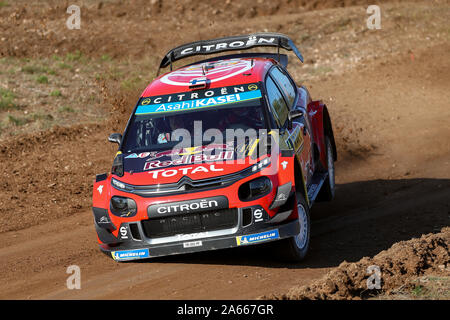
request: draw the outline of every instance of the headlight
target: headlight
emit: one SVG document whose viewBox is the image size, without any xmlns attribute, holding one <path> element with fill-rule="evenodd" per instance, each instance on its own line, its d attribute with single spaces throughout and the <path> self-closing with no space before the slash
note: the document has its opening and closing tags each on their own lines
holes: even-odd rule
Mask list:
<svg viewBox="0 0 450 320">
<path fill-rule="evenodd" d="M 112 184 L 120 189 L 125 189 L 125 184 L 113 178 L 111 180 Z"/>
<path fill-rule="evenodd" d="M 256 172 L 261 170 L 266 167 L 270 165 L 270 158 L 266 158 L 252 166 L 252 172 Z"/>
<path fill-rule="evenodd" d="M 113 214 L 120 217 L 131 217 L 135 216 L 137 212 L 137 208 L 136 203 L 133 199 L 122 197 L 117 196 L 113 196 L 111 199 L 110 204 L 110 209 Z"/>
<path fill-rule="evenodd" d="M 245 183 L 239 187 L 238 194 L 240 201 L 250 201 L 266 195 L 271 191 L 272 185 L 271 180 L 267 177 L 263 176 L 252 180 Z"/>
</svg>

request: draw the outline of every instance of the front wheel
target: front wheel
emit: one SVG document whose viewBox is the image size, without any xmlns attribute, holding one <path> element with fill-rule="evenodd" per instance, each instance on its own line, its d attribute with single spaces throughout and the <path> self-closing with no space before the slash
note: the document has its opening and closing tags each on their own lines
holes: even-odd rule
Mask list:
<svg viewBox="0 0 450 320">
<path fill-rule="evenodd" d="M 304 260 L 307 254 L 309 248 L 310 238 L 310 221 L 309 208 L 302 194 L 297 192 L 297 202 L 298 220 L 300 231 L 296 236 L 278 241 L 277 244 L 277 251 L 281 256 L 283 260 L 298 262 Z"/>
</svg>

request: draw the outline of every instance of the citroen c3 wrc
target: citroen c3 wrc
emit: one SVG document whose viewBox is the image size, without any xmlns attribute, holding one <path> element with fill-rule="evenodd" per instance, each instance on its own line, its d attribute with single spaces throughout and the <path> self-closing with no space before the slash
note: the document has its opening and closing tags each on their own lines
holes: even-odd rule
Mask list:
<svg viewBox="0 0 450 320">
<path fill-rule="evenodd" d="M 285 35 L 276 33 L 256 33 L 250 35 L 236 36 L 184 44 L 171 50 L 163 57 L 158 70 L 170 67 L 170 71 L 159 76 L 144 90 L 134 108 L 123 134 L 114 133 L 109 136 L 109 141 L 118 144 L 118 150 L 113 162 L 111 172 L 97 175 L 93 187 L 93 215 L 100 249 L 115 260 L 122 261 L 259 244 L 272 242 L 276 253 L 291 261 L 301 261 L 307 254 L 310 241 L 310 209 L 315 201 L 331 201 L 335 192 L 334 166 L 337 156 L 331 121 L 326 105 L 319 100 L 313 100 L 305 87 L 297 85 L 287 71 L 288 55 L 280 53 L 280 49 L 291 51 L 303 62 L 303 57 L 291 39 Z M 201 55 L 215 56 L 175 69 L 172 64 L 178 60 Z M 277 52 L 246 52 L 254 47 L 276 48 Z"/>
</svg>

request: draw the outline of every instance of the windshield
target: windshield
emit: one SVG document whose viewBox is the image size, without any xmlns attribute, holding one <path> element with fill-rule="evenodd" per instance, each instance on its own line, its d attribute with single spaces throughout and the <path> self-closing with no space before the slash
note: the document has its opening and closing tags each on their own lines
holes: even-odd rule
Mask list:
<svg viewBox="0 0 450 320">
<path fill-rule="evenodd" d="M 208 99 L 210 105 L 205 106 L 206 102 L 198 107 L 194 104 L 186 110 L 155 112 L 148 112 L 149 108 L 143 108 L 139 109 L 139 105 L 127 129 L 122 150 L 126 153 L 171 149 L 183 142 L 189 146 L 210 144 L 210 139 L 205 139 L 204 133 L 208 130 L 213 129 L 215 133 L 221 133 L 224 141 L 226 141 L 226 129 L 241 129 L 248 133 L 249 128 L 255 130 L 257 135 L 258 130 L 266 128 L 266 124 L 262 105 L 260 89 L 252 92 L 252 99 L 244 99 L 245 95 L 241 94 L 234 94 L 236 99 L 219 99 L 226 96 L 215 96 L 215 102 Z M 162 105 L 166 108 L 170 105 L 158 104 L 153 110 L 160 109 Z M 217 102 L 230 100 L 241 102 L 221 103 Z M 185 129 L 181 138 L 180 135 L 178 129 Z"/>
</svg>

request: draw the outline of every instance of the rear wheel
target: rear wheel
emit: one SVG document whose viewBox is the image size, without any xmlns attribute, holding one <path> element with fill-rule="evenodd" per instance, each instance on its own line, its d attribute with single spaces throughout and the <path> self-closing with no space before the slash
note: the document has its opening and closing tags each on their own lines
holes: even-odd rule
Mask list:
<svg viewBox="0 0 450 320">
<path fill-rule="evenodd" d="M 302 261 L 306 256 L 309 248 L 310 238 L 310 223 L 309 208 L 302 194 L 297 192 L 297 200 L 298 220 L 300 231 L 296 236 L 278 241 L 276 250 L 280 255 L 282 260 L 292 261 L 297 262 Z"/>
<path fill-rule="evenodd" d="M 333 148 L 331 143 L 331 139 L 327 136 L 325 138 L 326 156 L 328 176 L 322 187 L 318 196 L 318 200 L 323 201 L 330 201 L 334 198 L 335 192 L 335 178 L 334 157 Z"/>
</svg>

